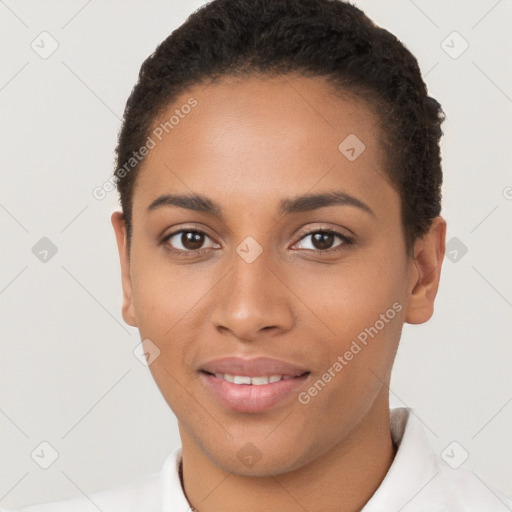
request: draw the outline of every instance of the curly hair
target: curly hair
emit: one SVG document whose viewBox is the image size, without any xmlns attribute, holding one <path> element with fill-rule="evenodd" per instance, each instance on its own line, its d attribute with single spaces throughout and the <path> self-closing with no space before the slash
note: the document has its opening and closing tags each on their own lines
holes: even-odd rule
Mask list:
<svg viewBox="0 0 512 512">
<path fill-rule="evenodd" d="M 228 76 L 245 77 L 252 75 L 269 76 L 297 72 L 305 76 L 323 78 L 342 94 L 351 94 L 362 99 L 378 114 L 381 143 L 385 149 L 386 160 L 384 171 L 400 195 L 402 221 L 408 252 L 415 240 L 427 232 L 434 218 L 440 214 L 442 175 L 439 143 L 444 115 L 439 103 L 429 96 L 416 59 L 394 35 L 374 24 L 360 9 L 343 0 L 213 0 L 192 13 L 182 25 L 171 33 L 142 64 L 137 81 L 127 102 L 116 148 L 116 169 L 114 176 L 130 241 L 132 228 L 132 202 L 137 173 L 144 160 L 136 161 L 127 173 L 125 163 L 132 159 L 134 151 L 143 146 L 156 119 L 189 87 Z"/>
</svg>

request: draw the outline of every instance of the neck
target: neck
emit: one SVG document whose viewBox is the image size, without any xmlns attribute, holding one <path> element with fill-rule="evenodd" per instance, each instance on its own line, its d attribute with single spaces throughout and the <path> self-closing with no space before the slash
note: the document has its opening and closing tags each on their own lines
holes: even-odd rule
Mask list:
<svg viewBox="0 0 512 512">
<path fill-rule="evenodd" d="M 182 485 L 190 505 L 198 512 L 245 512 L 263 509 L 270 512 L 314 510 L 318 512 L 356 512 L 361 510 L 382 482 L 395 456 L 395 447 L 391 438 L 388 401 L 384 405 L 375 404 L 349 435 L 323 454 L 294 471 L 267 477 L 249 477 L 223 471 L 204 455 L 192 438 L 181 430 L 183 463 Z"/>
</svg>

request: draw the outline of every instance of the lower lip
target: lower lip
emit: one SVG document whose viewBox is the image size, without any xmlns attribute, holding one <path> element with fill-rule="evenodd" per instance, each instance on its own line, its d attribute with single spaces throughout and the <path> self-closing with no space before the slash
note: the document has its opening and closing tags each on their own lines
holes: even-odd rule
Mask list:
<svg viewBox="0 0 512 512">
<path fill-rule="evenodd" d="M 271 408 L 290 396 L 298 392 L 303 386 L 309 374 L 302 375 L 302 376 L 267 384 L 259 385 L 235 384 L 214 376 L 205 372 L 201 372 L 201 378 L 208 388 L 224 407 L 240 412 L 251 413 L 258 413 L 263 412 Z"/>
</svg>

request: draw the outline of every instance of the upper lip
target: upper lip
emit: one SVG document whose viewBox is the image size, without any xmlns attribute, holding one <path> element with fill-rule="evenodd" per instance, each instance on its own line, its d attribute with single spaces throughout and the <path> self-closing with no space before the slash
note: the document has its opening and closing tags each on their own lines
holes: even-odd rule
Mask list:
<svg viewBox="0 0 512 512">
<path fill-rule="evenodd" d="M 243 358 L 237 357 L 226 357 L 209 361 L 202 365 L 201 370 L 214 374 L 226 374 L 253 377 L 261 376 L 284 375 L 294 377 L 299 376 L 309 371 L 300 366 L 280 360 L 266 357 Z"/>
</svg>

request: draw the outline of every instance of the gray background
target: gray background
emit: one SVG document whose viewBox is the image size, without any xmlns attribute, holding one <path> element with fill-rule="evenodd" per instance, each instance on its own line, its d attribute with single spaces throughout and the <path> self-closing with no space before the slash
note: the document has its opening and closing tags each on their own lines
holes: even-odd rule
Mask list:
<svg viewBox="0 0 512 512">
<path fill-rule="evenodd" d="M 1 357 L 0 362 L 0 505 L 7 508 L 66 498 L 124 484 L 159 470 L 164 458 L 179 442 L 175 417 L 161 396 L 147 368 L 132 353 L 140 341 L 137 330 L 124 324 L 120 312 L 122 295 L 117 251 L 109 214 L 118 207 L 115 191 L 99 202 L 92 195 L 92 188 L 102 184 L 112 173 L 114 148 L 124 106 L 143 59 L 203 1 L 69 1 L 0 0 L 0 138 L 1 144 L 0 221 L 1 235 L 0 270 Z M 512 177 L 510 169 L 512 132 L 511 1 L 454 1 L 400 0 L 384 2 L 362 0 L 355 2 L 375 21 L 397 35 L 418 58 L 431 94 L 440 101 L 447 115 L 442 151 L 445 176 L 443 216 L 448 220 L 449 257 L 445 259 L 435 315 L 426 325 L 405 327 L 391 385 L 391 405 L 413 407 L 425 425 L 427 436 L 439 454 L 449 445 L 452 460 L 462 460 L 480 478 L 512 496 L 512 441 L 509 433 L 512 423 L 511 346 L 512 262 Z M 45 440 L 60 455 L 48 469 L 42 469 L 30 455 Z M 45 236 L 59 251 L 42 262 L 37 244 Z M 52 48 L 45 30 L 59 43 L 55 53 L 43 59 L 31 46 L 41 53 Z"/>
</svg>

